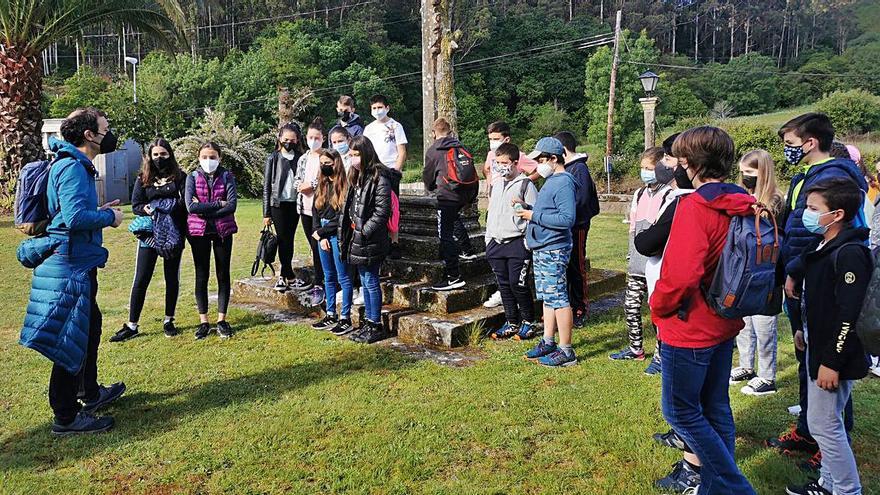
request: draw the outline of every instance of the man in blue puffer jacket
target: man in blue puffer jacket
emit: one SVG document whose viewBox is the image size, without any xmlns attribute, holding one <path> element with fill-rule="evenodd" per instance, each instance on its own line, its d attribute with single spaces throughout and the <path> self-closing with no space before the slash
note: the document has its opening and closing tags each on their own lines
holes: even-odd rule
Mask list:
<svg viewBox="0 0 880 495">
<path fill-rule="evenodd" d="M 866 180 L 854 162 L 847 159 L 831 158 L 830 151 L 834 136 L 834 129 L 829 117 L 820 113 L 808 113 L 791 120 L 781 127 L 778 134 L 783 141 L 786 161 L 796 168 L 789 190 L 785 206 L 784 235 L 779 264 L 784 272 L 786 299 L 786 308 L 796 343 L 804 341 L 799 296 L 804 276 L 801 258 L 805 251 L 820 235 L 812 233 L 803 226 L 803 214 L 806 208 L 806 191 L 816 184 L 830 178 L 841 177 L 853 180 L 864 193 L 868 190 Z M 796 348 L 796 356 L 799 362 L 800 412 L 797 424 L 793 429 L 777 438 L 768 439 L 767 444 L 784 452 L 802 451 L 815 456 L 806 464 L 812 468 L 818 466 L 820 461 L 818 447 L 811 435 L 807 423 L 807 370 L 804 353 Z M 853 227 L 858 228 L 868 226 L 862 209 L 853 221 Z M 846 408 L 846 420 L 848 432 L 852 427 L 852 406 L 850 401 Z"/>
<path fill-rule="evenodd" d="M 97 155 L 114 151 L 118 145 L 105 115 L 96 109 L 74 110 L 61 125 L 62 141 L 52 138 L 50 146 L 57 156 L 50 169 L 47 189 L 48 209 L 51 216 L 47 237 L 25 241 L 19 251 L 23 264 L 28 259 L 35 267 L 30 298 L 21 335 L 21 344 L 42 353 L 54 362 L 49 385 L 49 401 L 55 416 L 52 432 L 58 436 L 106 431 L 114 426 L 113 417 L 97 417 L 93 413 L 121 396 L 126 386 L 121 382 L 105 388 L 97 383 L 97 355 L 101 332 L 102 316 L 97 304 L 97 268 L 106 262 L 109 253 L 102 246 L 102 228 L 119 226 L 123 218 L 121 210 L 114 208 L 119 201 L 98 207 L 95 185 L 96 171 L 92 161 Z"/>
</svg>

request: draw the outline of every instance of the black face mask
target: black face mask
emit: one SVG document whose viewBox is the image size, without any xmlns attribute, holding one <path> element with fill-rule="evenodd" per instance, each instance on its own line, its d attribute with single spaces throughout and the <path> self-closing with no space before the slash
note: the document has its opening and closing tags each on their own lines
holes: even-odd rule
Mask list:
<svg viewBox="0 0 880 495">
<path fill-rule="evenodd" d="M 332 165 L 321 165 L 321 171 L 322 175 L 327 176 L 333 176 L 334 174 L 334 166 Z"/>
<path fill-rule="evenodd" d="M 674 170 L 658 162 L 655 168 L 655 174 L 656 180 L 658 184 L 667 184 L 671 182 L 674 178 Z"/>
<path fill-rule="evenodd" d="M 351 118 L 351 112 L 347 110 L 338 112 L 337 113 L 338 116 L 342 122 L 348 122 Z"/>
<path fill-rule="evenodd" d="M 103 135 L 103 139 L 99 144 L 99 154 L 106 154 L 111 152 L 116 151 L 118 144 L 118 137 L 112 132 L 114 131 L 108 129 L 108 131 Z M 93 141 L 90 142 L 97 144 Z"/>
<path fill-rule="evenodd" d="M 167 175 L 174 167 L 174 163 L 170 157 L 158 157 L 153 159 L 153 163 L 156 168 L 160 174 Z"/>
<path fill-rule="evenodd" d="M 289 153 L 294 151 L 296 146 L 296 143 L 292 142 L 282 142 L 281 145 L 283 149 Z"/>
<path fill-rule="evenodd" d="M 749 176 L 743 175 L 742 180 L 743 185 L 747 190 L 754 191 L 757 185 L 757 176 Z"/>
<path fill-rule="evenodd" d="M 674 177 L 676 182 L 676 186 L 680 189 L 694 189 L 692 179 L 690 179 L 687 173 L 687 169 L 679 165 L 674 172 Z"/>
</svg>

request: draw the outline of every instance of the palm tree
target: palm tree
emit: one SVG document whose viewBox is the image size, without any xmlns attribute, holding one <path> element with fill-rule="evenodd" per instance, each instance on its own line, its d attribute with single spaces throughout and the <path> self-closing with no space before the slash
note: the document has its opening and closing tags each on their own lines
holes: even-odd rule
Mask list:
<svg viewBox="0 0 880 495">
<path fill-rule="evenodd" d="M 42 119 L 40 104 L 42 91 L 42 78 L 41 53 L 52 44 L 66 38 L 81 38 L 83 29 L 97 25 L 129 25 L 171 47 L 183 38 L 184 13 L 178 0 L 139 1 L 135 0 L 0 0 L 0 206 L 7 205 L 9 194 L 13 191 L 18 172 L 24 163 L 40 158 L 43 154 L 40 135 Z"/>
</svg>

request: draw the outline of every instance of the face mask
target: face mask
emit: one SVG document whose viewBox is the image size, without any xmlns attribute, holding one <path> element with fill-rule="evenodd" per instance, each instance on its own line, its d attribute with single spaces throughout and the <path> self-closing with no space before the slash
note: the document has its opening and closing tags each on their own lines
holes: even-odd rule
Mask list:
<svg viewBox="0 0 880 495">
<path fill-rule="evenodd" d="M 333 176 L 334 174 L 334 166 L 332 165 L 321 165 L 321 171 L 322 175 L 327 176 Z"/>
<path fill-rule="evenodd" d="M 118 145 L 118 139 L 113 132 L 114 131 L 108 129 L 108 130 L 103 136 L 103 140 L 99 143 L 91 142 L 99 145 L 99 154 L 105 154 L 110 153 L 116 150 Z"/>
<path fill-rule="evenodd" d="M 655 171 L 642 169 L 640 173 L 641 179 L 645 184 L 650 185 L 655 184 L 657 181 Z"/>
<path fill-rule="evenodd" d="M 674 172 L 674 177 L 676 185 L 679 189 L 694 189 L 693 183 L 687 174 L 687 170 L 681 166 L 677 166 Z"/>
<path fill-rule="evenodd" d="M 351 118 L 351 112 L 347 110 L 339 112 L 337 112 L 337 114 L 340 120 L 347 123 Z"/>
<path fill-rule="evenodd" d="M 308 139 L 307 141 L 309 149 L 312 151 L 315 151 L 321 148 L 322 142 L 320 139 Z"/>
<path fill-rule="evenodd" d="M 656 166 L 654 171 L 657 183 L 663 184 L 667 184 L 671 182 L 674 178 L 674 170 L 659 162 Z"/>
<path fill-rule="evenodd" d="M 795 165 L 799 164 L 805 155 L 806 154 L 803 149 L 803 145 L 799 146 L 794 146 L 784 145 L 784 154 L 786 161 L 790 164 Z"/>
<path fill-rule="evenodd" d="M 504 164 L 506 165 L 501 165 L 497 163 L 493 163 L 492 172 L 498 175 L 504 177 L 508 176 L 512 169 L 512 165 Z"/>
<path fill-rule="evenodd" d="M 350 157 L 350 166 L 358 170 L 360 170 L 361 164 L 361 160 L 360 156 L 354 156 Z"/>
<path fill-rule="evenodd" d="M 375 119 L 380 120 L 384 119 L 388 114 L 388 112 L 387 108 L 382 108 L 384 109 L 374 110 L 372 111 L 372 115 Z"/>
<path fill-rule="evenodd" d="M 282 149 L 290 153 L 294 151 L 296 144 L 297 143 L 291 142 L 282 142 L 281 145 Z"/>
<path fill-rule="evenodd" d="M 743 175 L 742 180 L 743 186 L 748 190 L 755 191 L 757 184 L 757 176 L 749 176 Z"/>
<path fill-rule="evenodd" d="M 344 156 L 345 155 L 349 152 L 350 148 L 348 143 L 347 142 L 344 142 L 333 145 L 333 147 L 339 154 Z"/>
<path fill-rule="evenodd" d="M 537 171 L 540 176 L 546 179 L 552 175 L 554 170 L 554 166 L 552 164 L 545 162 L 537 164 Z"/>
<path fill-rule="evenodd" d="M 819 213 L 812 210 L 805 210 L 802 218 L 804 227 L 810 232 L 814 234 L 822 234 L 826 233 L 828 229 L 834 222 L 824 226 L 820 225 L 820 217 L 833 213 L 834 212 Z"/>
<path fill-rule="evenodd" d="M 173 167 L 173 163 L 169 157 L 158 157 L 153 159 L 153 163 L 156 168 L 160 173 L 165 174 L 170 171 Z"/>
<path fill-rule="evenodd" d="M 489 147 L 490 151 L 496 151 L 500 146 L 503 142 L 504 141 L 498 140 L 489 140 Z"/>
<path fill-rule="evenodd" d="M 220 161 L 217 159 L 199 159 L 200 166 L 205 173 L 210 174 L 215 172 L 219 166 Z"/>
</svg>

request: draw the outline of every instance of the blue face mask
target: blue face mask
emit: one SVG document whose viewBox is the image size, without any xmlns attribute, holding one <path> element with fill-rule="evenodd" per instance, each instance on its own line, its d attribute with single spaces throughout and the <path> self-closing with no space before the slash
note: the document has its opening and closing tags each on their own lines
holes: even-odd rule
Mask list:
<svg viewBox="0 0 880 495">
<path fill-rule="evenodd" d="M 820 224 L 821 217 L 834 212 L 819 213 L 812 210 L 805 210 L 802 219 L 804 227 L 811 233 L 821 235 L 827 232 L 828 229 L 834 222 L 824 226 Z"/>
<path fill-rule="evenodd" d="M 333 148 L 342 155 L 346 155 L 349 151 L 350 150 L 349 145 L 347 142 L 344 142 L 333 145 Z"/>
<path fill-rule="evenodd" d="M 656 183 L 657 180 L 655 171 L 642 169 L 640 173 L 641 179 L 644 183 L 650 185 Z"/>
</svg>

